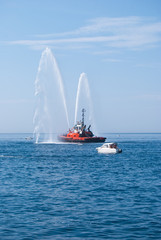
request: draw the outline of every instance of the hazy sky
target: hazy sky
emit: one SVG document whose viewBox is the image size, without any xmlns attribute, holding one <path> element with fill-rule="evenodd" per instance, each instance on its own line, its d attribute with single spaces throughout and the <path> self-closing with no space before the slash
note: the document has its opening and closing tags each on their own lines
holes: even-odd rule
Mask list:
<svg viewBox="0 0 161 240">
<path fill-rule="evenodd" d="M 102 132 L 161 132 L 161 0 L 61 0 L 0 0 L 0 104 L 0 132 L 33 132 L 33 117 L 35 109 L 34 83 L 42 51 L 47 47 L 50 47 L 58 63 L 64 83 L 71 126 L 74 119 L 74 111 L 76 94 L 79 76 L 83 71 L 87 74 L 93 101 L 97 126 L 98 130 Z"/>
</svg>

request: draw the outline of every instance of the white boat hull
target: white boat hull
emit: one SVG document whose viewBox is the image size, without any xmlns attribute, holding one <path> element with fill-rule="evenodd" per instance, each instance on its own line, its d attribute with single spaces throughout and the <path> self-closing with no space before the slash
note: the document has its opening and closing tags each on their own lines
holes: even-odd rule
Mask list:
<svg viewBox="0 0 161 240">
<path fill-rule="evenodd" d="M 117 149 L 103 149 L 99 148 L 101 149 L 97 148 L 99 154 L 100 153 L 104 153 L 111 154 L 109 153 L 115 154 L 119 152 Z"/>
</svg>

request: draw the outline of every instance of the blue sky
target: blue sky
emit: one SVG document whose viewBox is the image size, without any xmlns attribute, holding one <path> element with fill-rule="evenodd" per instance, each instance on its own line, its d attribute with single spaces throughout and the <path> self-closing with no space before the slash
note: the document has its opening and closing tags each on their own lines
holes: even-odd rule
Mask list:
<svg viewBox="0 0 161 240">
<path fill-rule="evenodd" d="M 74 110 L 77 87 L 79 76 L 83 71 L 87 74 L 93 101 L 95 113 L 95 119 L 99 132 L 161 132 L 161 19 L 161 0 L 155 0 L 68 0 L 33 0 L 0 0 L 0 80 L 1 84 L 0 91 L 0 110 L 1 114 L 0 123 L 0 132 L 33 132 L 33 118 L 35 107 L 34 84 L 42 51 L 47 47 L 50 47 L 58 63 L 64 83 L 67 102 L 71 125 L 74 118 Z"/>
</svg>

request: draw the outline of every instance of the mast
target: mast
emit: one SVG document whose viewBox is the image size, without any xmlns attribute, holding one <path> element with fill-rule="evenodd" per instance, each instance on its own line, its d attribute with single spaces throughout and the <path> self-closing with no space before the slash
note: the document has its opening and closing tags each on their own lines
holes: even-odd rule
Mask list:
<svg viewBox="0 0 161 240">
<path fill-rule="evenodd" d="M 82 111 L 82 126 L 84 126 L 84 114 L 86 110 L 83 108 Z"/>
</svg>

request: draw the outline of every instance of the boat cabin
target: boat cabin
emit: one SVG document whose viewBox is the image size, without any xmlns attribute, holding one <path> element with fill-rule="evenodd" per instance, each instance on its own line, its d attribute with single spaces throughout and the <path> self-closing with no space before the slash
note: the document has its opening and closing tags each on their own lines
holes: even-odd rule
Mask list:
<svg viewBox="0 0 161 240">
<path fill-rule="evenodd" d="M 80 132 L 82 128 L 82 123 L 81 122 L 77 122 L 77 123 L 74 127 L 74 131 L 76 132 Z"/>
<path fill-rule="evenodd" d="M 101 146 L 103 148 L 112 148 L 116 149 L 117 147 L 117 143 L 106 143 Z"/>
</svg>

